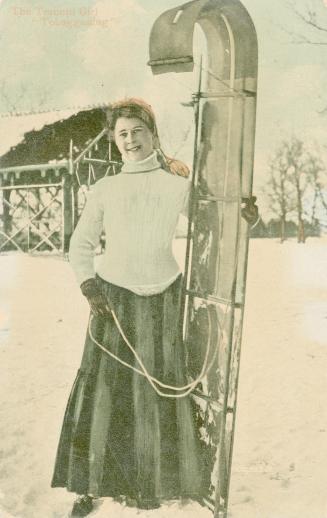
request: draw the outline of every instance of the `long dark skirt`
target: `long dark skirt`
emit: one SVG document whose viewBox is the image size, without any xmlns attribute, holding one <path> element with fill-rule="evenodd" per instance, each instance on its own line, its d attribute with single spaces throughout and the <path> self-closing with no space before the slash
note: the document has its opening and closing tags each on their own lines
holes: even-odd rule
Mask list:
<svg viewBox="0 0 327 518">
<path fill-rule="evenodd" d="M 165 500 L 182 496 L 201 499 L 201 473 L 199 441 L 195 423 L 195 412 L 190 396 L 179 399 L 169 399 L 158 395 L 144 377 L 127 368 L 101 350 L 91 339 L 87 333 L 82 361 L 70 394 L 65 414 L 56 459 L 51 487 L 66 487 L 69 491 L 96 496 L 124 496 L 134 499 Z M 186 384 L 185 369 L 185 352 L 181 337 L 180 318 L 181 288 L 182 276 L 179 276 L 163 293 L 149 296 L 139 296 L 128 290 L 102 280 L 103 288 L 113 307 L 124 332 L 150 373 L 165 383 L 178 386 Z M 111 317 L 95 317 L 92 323 L 93 336 L 103 345 L 126 362 L 139 368 L 132 353 L 124 342 Z"/>
</svg>

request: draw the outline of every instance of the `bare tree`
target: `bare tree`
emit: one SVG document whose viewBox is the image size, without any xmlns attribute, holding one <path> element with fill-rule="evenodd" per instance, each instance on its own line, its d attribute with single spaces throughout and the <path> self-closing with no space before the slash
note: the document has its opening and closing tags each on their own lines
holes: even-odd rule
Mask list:
<svg viewBox="0 0 327 518">
<path fill-rule="evenodd" d="M 292 42 L 296 44 L 304 44 L 320 46 L 327 46 L 327 2 L 325 0 L 318 3 L 315 1 L 315 7 L 311 7 L 307 5 L 301 9 L 295 6 L 294 2 L 288 2 L 288 6 L 303 25 L 307 29 L 305 33 L 303 32 L 299 33 L 287 31 L 292 37 Z M 309 161 L 309 165 L 311 180 L 314 190 L 314 201 L 312 217 L 314 217 L 318 201 L 327 213 L 327 202 L 326 183 L 321 181 L 321 173 L 326 169 L 318 158 L 311 156 Z M 327 106 L 320 111 L 321 114 L 327 114 Z"/>
<path fill-rule="evenodd" d="M 289 173 L 289 167 L 287 159 L 287 152 L 288 146 L 287 142 L 283 142 L 276 152 L 271 161 L 269 169 L 270 176 L 265 191 L 269 199 L 269 205 L 271 210 L 277 217 L 280 221 L 280 236 L 281 242 L 284 242 L 286 238 L 286 219 L 288 214 L 294 207 L 293 195 L 294 189 Z"/>
<path fill-rule="evenodd" d="M 304 216 L 303 201 L 308 183 L 308 178 L 306 166 L 306 154 L 303 142 L 297 138 L 292 138 L 292 140 L 287 144 L 286 157 L 288 164 L 288 170 L 291 180 L 295 186 L 296 198 L 297 228 L 298 226 L 298 243 L 304 243 L 305 241 Z"/>
<path fill-rule="evenodd" d="M 286 238 L 286 222 L 295 218 L 297 223 L 297 238 L 299 243 L 304 243 L 306 238 L 305 223 L 313 226 L 322 219 L 322 212 L 327 213 L 326 182 L 327 184 L 326 169 L 320 157 L 307 150 L 300 139 L 294 137 L 288 141 L 282 142 L 272 159 L 270 165 L 270 176 L 265 190 L 270 202 L 270 208 L 280 221 L 280 237 L 282 243 Z"/>
<path fill-rule="evenodd" d="M 327 5 L 322 2 L 318 5 L 317 2 L 315 7 L 306 6 L 300 9 L 292 2 L 287 2 L 289 7 L 296 17 L 307 29 L 306 33 L 286 30 L 292 37 L 292 42 L 296 44 L 305 44 L 323 46 L 327 46 Z"/>
<path fill-rule="evenodd" d="M 322 220 L 323 215 L 327 215 L 327 200 L 325 195 L 326 191 L 327 176 L 326 173 L 326 167 L 321 158 L 311 153 L 307 159 L 307 170 L 308 180 L 312 190 L 311 218 L 311 225 L 313 226 L 316 221 Z"/>
<path fill-rule="evenodd" d="M 314 195 L 313 198 L 312 223 L 313 224 L 318 222 L 320 227 L 322 226 L 326 226 L 327 218 L 327 169 L 325 164 L 319 157 L 311 156 L 309 163 L 309 180 L 311 184 Z"/>
</svg>

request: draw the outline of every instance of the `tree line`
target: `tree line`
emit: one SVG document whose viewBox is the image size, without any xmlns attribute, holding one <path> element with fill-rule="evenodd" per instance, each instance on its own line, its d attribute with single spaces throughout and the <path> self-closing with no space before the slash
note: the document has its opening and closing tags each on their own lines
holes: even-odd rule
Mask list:
<svg viewBox="0 0 327 518">
<path fill-rule="evenodd" d="M 253 232 L 253 237 L 280 237 L 281 242 L 285 241 L 288 237 L 296 235 L 298 243 L 304 243 L 308 235 L 320 235 L 322 231 L 327 230 L 327 168 L 319 152 L 308 148 L 301 139 L 294 137 L 287 141 L 282 141 L 276 150 L 270 161 L 268 179 L 263 189 L 263 193 L 267 203 L 268 215 L 268 221 L 262 223 Z"/>
</svg>

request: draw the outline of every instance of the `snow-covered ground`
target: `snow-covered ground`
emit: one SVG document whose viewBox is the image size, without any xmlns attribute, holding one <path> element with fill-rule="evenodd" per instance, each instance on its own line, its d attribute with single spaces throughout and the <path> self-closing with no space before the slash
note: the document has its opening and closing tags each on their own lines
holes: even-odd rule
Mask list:
<svg viewBox="0 0 327 518">
<path fill-rule="evenodd" d="M 252 240 L 250 250 L 245 326 L 243 338 L 235 446 L 230 501 L 230 518 L 327 518 L 327 397 L 327 240 L 310 238 L 304 246 L 291 241 L 281 245 L 275 240 Z M 62 489 L 50 489 L 50 483 L 57 444 L 65 406 L 80 360 L 85 336 L 88 308 L 80 293 L 68 263 L 59 258 L 10 254 L 0 256 L 0 381 L 1 390 L 0 413 L 0 518 L 65 518 L 75 496 Z M 210 512 L 196 505 L 181 506 L 177 503 L 149 512 L 126 508 L 106 499 L 99 502 L 98 508 L 90 517 L 141 518 L 211 518 Z"/>
</svg>

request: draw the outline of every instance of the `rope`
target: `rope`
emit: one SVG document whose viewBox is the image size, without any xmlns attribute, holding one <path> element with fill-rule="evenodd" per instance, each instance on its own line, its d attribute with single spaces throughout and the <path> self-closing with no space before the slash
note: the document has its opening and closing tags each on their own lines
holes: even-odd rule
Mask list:
<svg viewBox="0 0 327 518">
<path fill-rule="evenodd" d="M 209 328 L 206 353 L 203 365 L 199 376 L 189 384 L 182 386 L 174 386 L 162 383 L 160 380 L 150 375 L 136 351 L 130 343 L 122 329 L 114 310 L 110 310 L 115 323 L 124 341 L 135 357 L 142 370 L 140 370 L 129 364 L 107 349 L 94 338 L 91 327 L 91 324 L 94 317 L 90 315 L 88 330 L 91 340 L 102 350 L 110 356 L 126 367 L 145 377 L 159 396 L 170 398 L 179 398 L 188 396 L 203 378 L 208 374 L 214 363 L 216 351 L 211 362 L 208 369 L 207 367 L 210 349 L 211 327 L 211 323 L 210 312 L 208 317 Z M 183 392 L 182 394 L 170 394 L 162 391 L 155 385 L 158 385 L 163 388 Z"/>
</svg>

